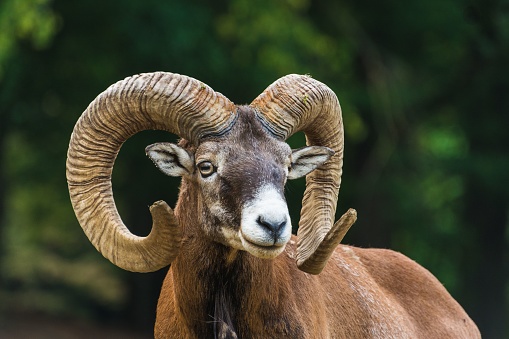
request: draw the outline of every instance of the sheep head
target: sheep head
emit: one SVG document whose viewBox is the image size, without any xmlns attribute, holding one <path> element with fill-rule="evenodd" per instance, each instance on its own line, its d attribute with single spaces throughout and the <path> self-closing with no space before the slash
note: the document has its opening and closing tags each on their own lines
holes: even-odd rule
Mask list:
<svg viewBox="0 0 509 339">
<path fill-rule="evenodd" d="M 159 143 L 147 147 L 146 152 L 160 170 L 167 175 L 185 177 L 187 181 L 198 189 L 201 203 L 195 211 L 198 215 L 198 223 L 209 239 L 240 250 L 245 250 L 260 258 L 273 258 L 282 252 L 290 238 L 292 228 L 287 206 L 284 196 L 284 186 L 287 180 L 302 177 L 327 161 L 335 153 L 327 147 L 311 146 L 292 151 L 286 143 L 273 137 L 260 122 L 252 107 L 239 107 L 236 120 L 230 131 L 221 137 L 214 137 L 204 140 L 196 147 L 183 148 L 172 143 Z"/>
<path fill-rule="evenodd" d="M 67 164 L 67 178 L 72 203 L 79 222 L 92 243 L 105 257 L 121 268 L 139 272 L 153 271 L 170 264 L 178 253 L 181 239 L 180 229 L 172 210 L 162 201 L 152 206 L 153 227 L 149 237 L 138 237 L 130 233 L 119 216 L 112 196 L 111 177 L 113 163 L 123 142 L 137 132 L 148 129 L 166 130 L 182 137 L 193 147 L 184 148 L 173 144 L 155 144 L 147 147 L 147 154 L 165 174 L 184 177 L 199 184 L 204 204 L 204 232 L 214 240 L 263 258 L 272 258 L 281 253 L 291 234 L 291 225 L 283 192 L 285 180 L 307 175 L 298 235 L 297 264 L 304 271 L 316 274 L 321 271 L 331 253 L 355 219 L 355 211 L 351 210 L 337 223 L 333 223 L 340 182 L 343 152 L 343 128 L 339 103 L 334 93 L 326 86 L 308 76 L 290 75 L 276 81 L 248 106 L 236 106 L 221 94 L 195 79 L 176 74 L 157 72 L 130 77 L 111 86 L 94 100 L 81 116 L 74 129 L 69 146 Z M 284 141 L 297 131 L 304 131 L 309 146 L 293 152 Z"/>
</svg>

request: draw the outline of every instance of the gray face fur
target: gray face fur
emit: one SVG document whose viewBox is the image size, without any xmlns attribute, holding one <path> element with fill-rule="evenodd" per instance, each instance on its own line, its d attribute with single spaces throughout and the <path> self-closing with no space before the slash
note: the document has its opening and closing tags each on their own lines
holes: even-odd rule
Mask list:
<svg viewBox="0 0 509 339">
<path fill-rule="evenodd" d="M 329 148 L 316 146 L 306 147 L 292 151 L 286 143 L 275 138 L 261 125 L 251 108 L 241 107 L 238 112 L 238 118 L 230 131 L 223 136 L 205 139 L 194 151 L 169 143 L 159 143 L 146 147 L 147 154 L 162 172 L 171 176 L 181 176 L 196 184 L 202 201 L 201 223 L 206 234 L 213 240 L 234 248 L 247 251 L 260 258 L 274 258 L 282 252 L 290 238 L 292 226 L 284 196 L 284 186 L 287 179 L 294 179 L 306 175 L 329 159 L 334 153 Z"/>
</svg>

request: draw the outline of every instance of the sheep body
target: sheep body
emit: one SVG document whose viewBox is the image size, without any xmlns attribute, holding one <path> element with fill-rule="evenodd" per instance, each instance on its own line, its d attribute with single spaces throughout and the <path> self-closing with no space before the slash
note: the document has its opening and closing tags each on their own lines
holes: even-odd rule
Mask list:
<svg viewBox="0 0 509 339">
<path fill-rule="evenodd" d="M 72 133 L 68 151 L 66 174 L 72 204 L 81 227 L 93 245 L 116 266 L 135 272 L 150 272 L 172 264 L 160 294 L 155 330 L 156 338 L 479 338 L 479 332 L 463 309 L 428 271 L 409 259 L 392 251 L 363 249 L 337 245 L 356 218 L 356 211 L 350 210 L 334 223 L 343 164 L 344 136 L 340 104 L 334 92 L 325 85 L 307 76 L 293 74 L 278 79 L 247 106 L 237 106 L 221 94 L 193 78 L 172 73 L 157 72 L 135 75 L 115 83 L 98 96 L 82 114 Z M 145 152 L 166 175 L 183 177 L 175 213 L 163 200 L 152 205 L 153 227 L 147 238 L 131 234 L 119 215 L 114 201 L 111 180 L 114 162 L 122 144 L 132 135 L 147 129 L 167 130 L 183 138 L 180 144 L 160 143 L 148 146 Z M 284 194 L 285 181 L 307 176 L 297 237 L 291 235 L 292 226 Z M 300 130 L 304 132 L 308 146 L 293 151 L 284 141 Z"/>
<path fill-rule="evenodd" d="M 155 332 L 155 338 L 405 338 L 476 338 L 480 336 L 476 326 L 461 307 L 432 274 L 412 260 L 394 251 L 381 249 L 364 249 L 342 245 L 338 246 L 319 275 L 308 274 L 299 269 L 295 261 L 297 254 L 297 237 L 293 235 L 282 254 L 272 259 L 262 259 L 218 241 L 211 241 L 210 230 L 221 228 L 211 217 L 207 206 L 221 201 L 225 210 L 237 210 L 241 207 L 224 207 L 232 201 L 223 197 L 208 196 L 203 190 L 202 183 L 193 176 L 183 175 L 175 213 L 177 219 L 183 230 L 183 240 L 179 254 L 173 262 L 162 287 L 158 305 Z M 259 176 L 265 176 L 269 182 L 278 176 L 268 176 L 266 163 L 259 165 L 258 171 L 251 171 L 254 165 L 245 158 L 263 157 L 263 152 L 250 153 L 251 148 L 272 143 L 248 109 L 238 117 L 238 121 L 228 134 L 214 141 L 218 145 L 202 147 L 214 150 L 222 160 L 222 167 L 234 167 L 234 176 L 224 168 L 223 176 L 236 177 L 235 190 L 223 192 L 219 196 L 231 194 L 237 203 L 249 195 L 249 189 L 261 184 Z M 185 140 L 179 145 L 201 157 L 201 151 L 193 148 Z M 276 152 L 280 141 L 269 147 Z"/>
<path fill-rule="evenodd" d="M 311 275 L 298 270 L 295 264 L 295 237 L 287 246 L 285 252 L 274 260 L 260 260 L 244 252 L 233 253 L 220 245 L 204 244 L 196 237 L 187 239 L 184 252 L 172 265 L 162 287 L 157 312 L 155 338 L 351 338 L 480 338 L 479 333 L 476 326 L 461 307 L 431 273 L 402 254 L 390 250 L 378 249 L 364 249 L 342 245 L 338 246 L 321 275 Z"/>
</svg>

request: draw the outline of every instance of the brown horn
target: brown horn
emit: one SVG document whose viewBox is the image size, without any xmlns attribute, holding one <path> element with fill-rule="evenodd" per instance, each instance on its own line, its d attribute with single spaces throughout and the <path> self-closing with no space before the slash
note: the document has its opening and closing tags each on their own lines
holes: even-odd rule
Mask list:
<svg viewBox="0 0 509 339">
<path fill-rule="evenodd" d="M 331 89 L 322 83 L 306 76 L 292 74 L 281 78 L 276 81 L 254 100 L 250 105 L 258 111 L 258 116 L 267 129 L 276 137 L 285 140 L 295 133 L 302 130 L 305 134 L 308 145 L 326 146 L 334 150 L 335 154 L 324 164 L 306 177 L 306 189 L 304 194 L 298 233 L 297 264 L 300 269 L 308 273 L 317 274 L 321 272 L 330 256 L 356 218 L 356 213 L 353 209 L 349 211 L 333 226 L 342 172 L 344 135 L 341 110 L 337 97 Z"/>
<path fill-rule="evenodd" d="M 114 161 L 123 142 L 136 133 L 148 129 L 166 130 L 197 144 L 200 138 L 210 135 L 219 135 L 225 132 L 231 125 L 235 117 L 235 107 L 226 97 L 200 82 L 192 78 L 176 74 L 157 72 L 129 77 L 111 86 L 98 96 L 86 109 L 75 126 L 70 141 L 67 158 L 67 179 L 72 204 L 78 220 L 89 239 L 99 252 L 117 266 L 130 271 L 141 272 L 154 271 L 169 264 L 178 253 L 181 238 L 180 230 L 172 210 L 165 202 L 157 202 L 151 208 L 153 219 L 153 227 L 148 237 L 139 237 L 132 234 L 123 223 L 116 208 L 112 192 L 111 177 Z"/>
</svg>

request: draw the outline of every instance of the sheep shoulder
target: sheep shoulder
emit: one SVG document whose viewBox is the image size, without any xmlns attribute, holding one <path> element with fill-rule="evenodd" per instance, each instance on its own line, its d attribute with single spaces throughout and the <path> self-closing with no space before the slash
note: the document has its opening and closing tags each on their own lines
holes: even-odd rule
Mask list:
<svg viewBox="0 0 509 339">
<path fill-rule="evenodd" d="M 339 245 L 333 254 L 327 266 L 320 276 L 322 288 L 337 294 L 327 298 L 329 314 L 332 323 L 341 325 L 331 328 L 332 337 L 340 337 L 355 333 L 364 337 L 407 338 L 421 337 L 426 338 L 481 338 L 477 327 L 457 301 L 453 298 L 439 280 L 426 269 L 413 260 L 398 252 L 386 249 L 367 249 L 343 245 Z"/>
</svg>

